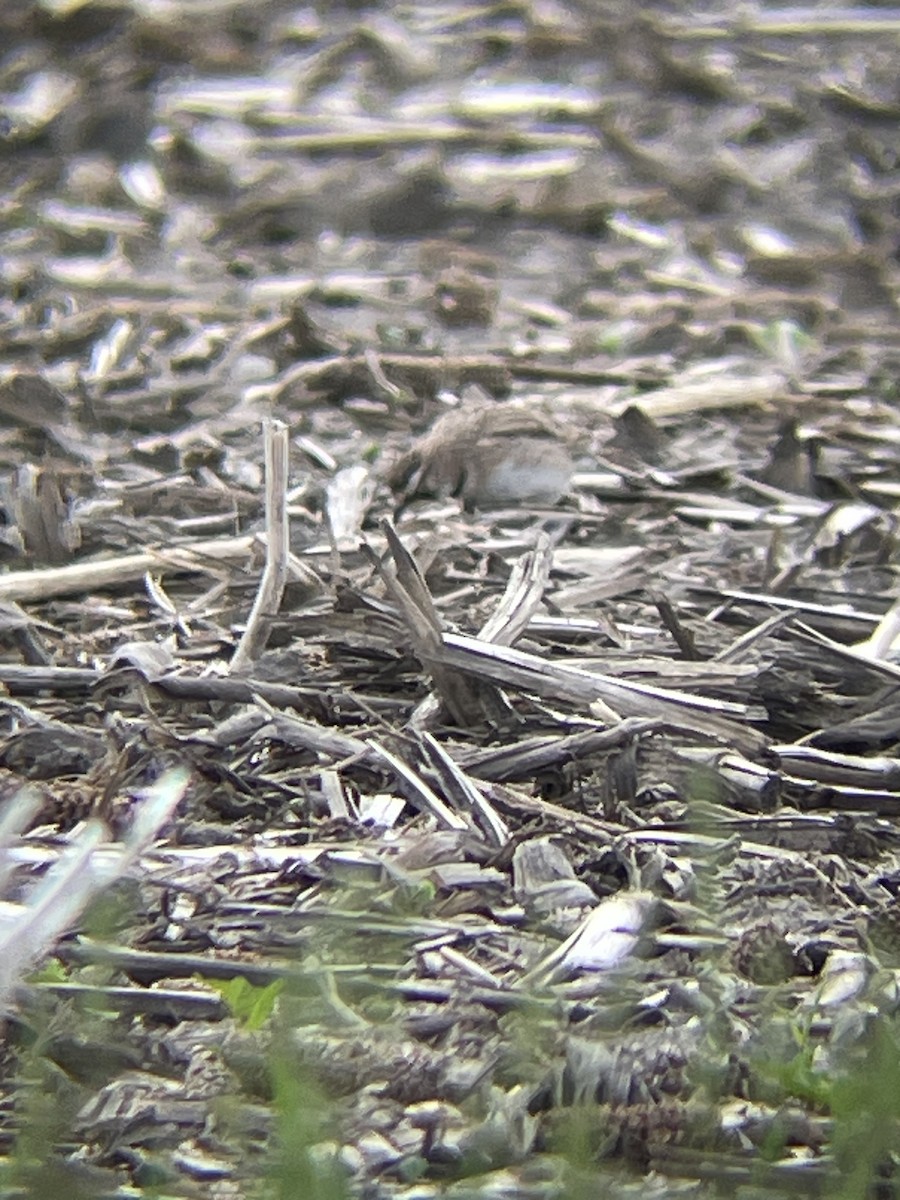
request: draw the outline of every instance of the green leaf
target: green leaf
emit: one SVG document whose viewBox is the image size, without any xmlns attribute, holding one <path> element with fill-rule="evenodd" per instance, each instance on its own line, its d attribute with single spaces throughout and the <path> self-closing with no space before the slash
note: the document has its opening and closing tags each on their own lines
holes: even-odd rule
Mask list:
<svg viewBox="0 0 900 1200">
<path fill-rule="evenodd" d="M 264 987 L 251 985 L 245 977 L 241 976 L 229 980 L 206 980 L 222 997 L 235 1019 L 248 1031 L 254 1032 L 259 1030 L 273 1014 L 277 1000 L 285 985 L 285 980 L 276 980 Z"/>
</svg>

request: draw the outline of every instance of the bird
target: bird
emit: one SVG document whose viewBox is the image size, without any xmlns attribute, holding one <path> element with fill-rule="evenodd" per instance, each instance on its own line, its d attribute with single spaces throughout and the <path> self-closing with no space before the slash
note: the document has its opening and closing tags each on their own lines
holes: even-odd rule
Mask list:
<svg viewBox="0 0 900 1200">
<path fill-rule="evenodd" d="M 568 491 L 574 471 L 573 455 L 548 418 L 539 410 L 516 402 L 465 404 L 442 415 L 428 432 L 418 439 L 390 472 L 389 482 L 408 499 L 420 496 L 458 497 L 469 510 L 515 505 L 553 505 Z"/>
</svg>

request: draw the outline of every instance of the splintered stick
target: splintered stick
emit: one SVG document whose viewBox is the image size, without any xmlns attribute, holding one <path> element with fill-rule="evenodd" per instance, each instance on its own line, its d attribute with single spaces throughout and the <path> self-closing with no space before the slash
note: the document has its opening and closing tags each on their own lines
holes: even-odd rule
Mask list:
<svg viewBox="0 0 900 1200">
<path fill-rule="evenodd" d="M 264 423 L 265 464 L 266 561 L 255 600 L 244 631 L 229 668 L 231 674 L 246 672 L 255 662 L 265 647 L 271 622 L 280 608 L 286 583 L 288 559 L 287 489 L 289 446 L 287 425 L 279 421 L 269 420 Z"/>
</svg>

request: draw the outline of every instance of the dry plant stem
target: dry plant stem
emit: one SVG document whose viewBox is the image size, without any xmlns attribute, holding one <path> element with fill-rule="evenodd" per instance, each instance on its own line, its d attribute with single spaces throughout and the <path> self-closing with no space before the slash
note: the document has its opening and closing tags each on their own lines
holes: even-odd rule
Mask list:
<svg viewBox="0 0 900 1200">
<path fill-rule="evenodd" d="M 231 979 L 242 977 L 255 987 L 263 987 L 277 980 L 306 980 L 319 977 L 321 971 L 298 968 L 294 963 L 282 961 L 263 965 L 199 955 L 152 953 L 84 941 L 80 943 L 68 942 L 59 947 L 59 958 L 74 963 L 100 963 L 126 971 L 138 971 L 161 978 L 174 978 L 192 975 L 212 979 Z M 194 1018 L 205 1011 L 222 1013 L 221 1002 L 205 993 L 185 992 L 163 989 L 135 997 L 133 989 L 129 1003 L 124 988 L 93 988 L 41 983 L 33 986 L 33 991 L 72 996 L 98 995 L 112 1009 L 142 1012 L 159 1012 L 163 1007 L 163 998 L 170 997 L 176 1012 L 185 1011 L 185 1019 Z M 455 985 L 436 982 L 409 981 L 399 978 L 400 967 L 396 964 L 351 964 L 331 968 L 331 973 L 344 976 L 364 992 L 443 1003 L 453 999 Z M 542 1006 L 547 1002 L 538 996 L 527 996 L 521 988 L 516 995 L 499 985 L 495 988 L 473 988 L 467 995 L 471 1001 L 502 1012 L 515 1007 L 527 1000 L 530 1006 Z M 389 975 L 387 979 L 379 980 L 378 975 Z"/>
<path fill-rule="evenodd" d="M 727 647 L 714 656 L 711 661 L 726 664 L 739 662 L 744 655 L 761 640 L 785 625 L 792 620 L 792 614 L 780 612 L 772 615 L 759 624 L 737 638 Z"/>
<path fill-rule="evenodd" d="M 321 132 L 283 134 L 271 139 L 260 137 L 252 147 L 264 155 L 270 144 L 282 154 L 288 151 L 299 153 L 345 152 L 434 145 L 493 146 L 508 147 L 511 141 L 521 150 L 562 149 L 584 150 L 596 147 L 596 139 L 589 134 L 566 131 L 533 132 L 507 128 L 474 130 L 466 126 L 449 126 L 445 124 L 412 123 L 399 127 L 387 125 L 343 131 L 328 130 Z"/>
<path fill-rule="evenodd" d="M 852 648 L 861 654 L 876 659 L 886 659 L 900 636 L 900 601 L 895 601 L 868 639 L 855 644 Z"/>
<path fill-rule="evenodd" d="M 770 403 L 784 394 L 786 387 L 784 375 L 778 372 L 761 373 L 753 378 L 738 378 L 719 375 L 706 380 L 660 388 L 640 398 L 639 407 L 651 419 L 681 416 L 701 411 L 722 411 L 737 407 L 750 407 Z M 610 415 L 617 416 L 635 401 L 630 397 L 609 407 Z"/>
<path fill-rule="evenodd" d="M 503 596 L 496 610 L 477 635 L 483 640 L 502 645 L 513 645 L 525 630 L 535 613 L 543 598 L 553 561 L 553 549 L 549 535 L 545 532 L 540 532 L 535 548 L 516 560 Z"/>
<path fill-rule="evenodd" d="M 269 705 L 280 708 L 295 708 L 301 711 L 317 709 L 318 689 L 268 683 L 262 680 L 204 677 L 191 677 L 174 674 L 160 677 L 150 686 L 159 688 L 168 695 L 183 700 L 234 703 L 256 703 L 261 696 Z M 27 695 L 45 691 L 60 695 L 87 691 L 101 683 L 104 678 L 103 672 L 86 668 L 40 667 L 0 664 L 0 683 L 17 695 Z"/>
<path fill-rule="evenodd" d="M 246 558 L 250 553 L 256 540 L 253 535 L 200 541 L 166 549 L 160 548 L 98 561 L 88 561 L 55 568 L 11 572 L 0 579 L 0 601 L 40 601 L 59 596 L 93 592 L 139 579 L 149 571 L 156 572 L 198 571 L 208 569 L 209 561 L 229 562 Z"/>
<path fill-rule="evenodd" d="M 400 781 L 406 784 L 406 797 L 416 810 L 430 812 L 442 829 L 466 832 L 471 829 L 470 822 L 447 806 L 434 792 L 421 777 L 399 758 L 373 740 L 369 740 L 368 747 L 389 764 Z"/>
<path fill-rule="evenodd" d="M 425 732 L 420 738 L 441 779 L 446 795 L 455 795 L 462 805 L 473 813 L 489 842 L 499 848 L 507 844 L 510 837 L 510 829 L 486 798 L 448 753 L 429 733 Z"/>
<path fill-rule="evenodd" d="M 684 729 L 737 746 L 748 755 L 759 753 L 765 748 L 765 738 L 750 727 L 737 724 L 733 718 L 745 721 L 753 719 L 754 713 L 747 705 L 709 699 L 701 696 L 641 684 L 545 661 L 536 656 L 469 637 L 445 634 L 440 657 L 444 665 L 488 679 L 499 685 L 589 704 L 601 704 L 620 716 L 656 718 L 676 728 Z"/>
<path fill-rule="evenodd" d="M 21 986 L 16 989 L 15 1000 L 25 1006 L 32 1004 L 38 996 L 48 994 L 60 1000 L 75 1004 L 79 1003 L 129 1014 L 151 1016 L 165 1020 L 200 1020 L 221 1021 L 227 1018 L 230 1012 L 225 1002 L 218 997 L 203 992 L 162 988 L 136 988 L 132 986 L 93 986 L 77 983 L 52 983 L 41 982 L 28 986 Z"/>
<path fill-rule="evenodd" d="M 868 668 L 880 675 L 896 681 L 900 678 L 900 667 L 890 661 L 872 657 L 870 653 L 862 651 L 856 646 L 848 646 L 833 639 L 802 622 L 796 622 L 795 633 L 803 639 L 817 644 L 830 650 L 835 656 Z"/>
<path fill-rule="evenodd" d="M 470 382 L 507 387 L 512 379 L 534 382 L 553 382 L 597 386 L 605 384 L 631 386 L 642 377 L 625 370 L 569 367 L 550 363 L 545 364 L 493 354 L 427 355 L 386 353 L 378 356 L 379 369 L 390 385 L 410 386 L 436 380 L 461 384 Z M 360 386 L 372 386 L 371 358 L 364 355 L 348 355 L 322 360 L 305 361 L 292 366 L 274 383 L 265 387 L 265 393 L 274 399 L 299 384 L 313 391 L 322 390 L 326 392 L 353 382 Z M 725 408 L 738 403 L 736 398 L 726 401 Z M 705 407 L 715 407 L 710 400 Z"/>
<path fill-rule="evenodd" d="M 260 585 L 243 635 L 230 665 L 230 673 L 245 673 L 258 658 L 266 644 L 271 619 L 277 614 L 283 597 L 287 574 L 288 546 L 287 490 L 289 447 L 287 426 L 280 421 L 268 420 L 264 427 L 266 481 L 266 561 Z"/>
<path fill-rule="evenodd" d="M 699 16 L 689 21 L 675 19 L 652 22 L 657 31 L 667 37 L 692 40 L 719 39 L 725 37 L 776 36 L 855 35 L 894 35 L 900 32 L 900 16 L 894 8 L 881 13 L 864 8 L 840 8 L 830 11 L 799 7 L 761 13 L 741 12 L 734 16 L 711 20 L 705 16 Z"/>
<path fill-rule="evenodd" d="M 440 662 L 438 657 L 442 644 L 441 623 L 424 579 L 415 561 L 400 539 L 392 523 L 385 521 L 382 526 L 396 570 L 395 577 L 386 572 L 376 554 L 368 548 L 369 556 L 382 578 L 389 593 L 400 610 L 417 656 L 430 675 L 440 697 L 455 722 L 465 728 L 482 710 L 474 685 L 464 674 L 451 670 Z"/>
</svg>

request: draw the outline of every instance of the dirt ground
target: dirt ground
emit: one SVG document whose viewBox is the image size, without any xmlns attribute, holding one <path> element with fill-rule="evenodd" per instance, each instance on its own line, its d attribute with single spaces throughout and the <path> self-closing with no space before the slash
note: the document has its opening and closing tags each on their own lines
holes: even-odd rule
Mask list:
<svg viewBox="0 0 900 1200">
<path fill-rule="evenodd" d="M 566 2 L 300 5 L 272 0 L 0 0 L 0 887 L 0 994 L 7 1012 L 0 1064 L 0 1180 L 4 1195 L 483 1197 L 893 1195 L 899 1132 L 900 790 L 897 585 L 900 22 L 895 9 Z"/>
</svg>

